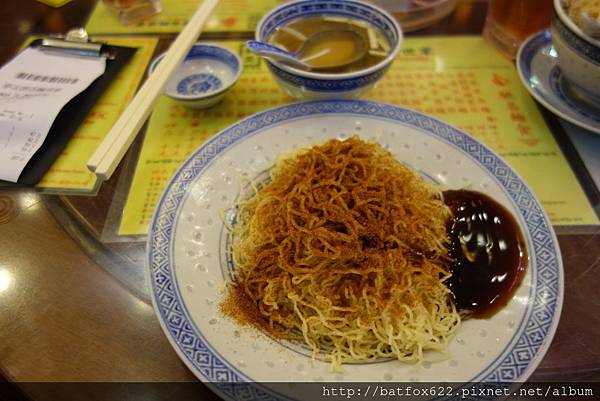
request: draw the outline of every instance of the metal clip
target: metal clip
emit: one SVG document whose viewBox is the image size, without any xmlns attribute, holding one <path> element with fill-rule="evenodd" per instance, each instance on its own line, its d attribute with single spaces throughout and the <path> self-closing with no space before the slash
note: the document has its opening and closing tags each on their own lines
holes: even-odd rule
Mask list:
<svg viewBox="0 0 600 401">
<path fill-rule="evenodd" d="M 65 36 L 61 35 L 48 37 L 41 39 L 40 48 L 43 49 L 70 53 L 75 55 L 96 57 L 105 56 L 112 59 L 111 55 L 103 53 L 103 43 L 91 42 L 85 28 L 77 28 L 69 31 Z"/>
</svg>

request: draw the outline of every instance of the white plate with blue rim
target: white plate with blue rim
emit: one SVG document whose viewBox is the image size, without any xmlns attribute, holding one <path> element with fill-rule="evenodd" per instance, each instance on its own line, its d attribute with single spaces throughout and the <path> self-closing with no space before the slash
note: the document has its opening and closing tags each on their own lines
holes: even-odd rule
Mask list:
<svg viewBox="0 0 600 401">
<path fill-rule="evenodd" d="M 152 221 L 147 247 L 148 276 L 155 310 L 164 331 L 174 349 L 192 372 L 226 399 L 271 400 L 302 398 L 292 384 L 275 388 L 269 383 L 316 382 L 523 382 L 535 369 L 549 347 L 560 317 L 563 295 L 563 268 L 557 241 L 549 220 L 532 191 L 513 169 L 495 153 L 466 133 L 424 114 L 390 105 L 359 100 L 330 100 L 290 104 L 256 114 L 229 127 L 205 143 L 180 167 L 164 191 Z M 226 281 L 235 267 L 230 262 L 228 233 L 223 221 L 233 221 L 233 201 L 238 195 L 241 176 L 253 177 L 272 163 L 277 154 L 323 142 L 331 138 L 345 138 L 353 135 L 378 141 L 403 162 L 448 188 L 468 188 L 485 192 L 508 208 L 520 225 L 526 241 L 530 261 L 525 278 L 510 303 L 489 319 L 472 319 L 463 321 L 449 347 L 449 357 L 443 361 L 413 365 L 389 359 L 367 364 L 346 364 L 344 373 L 332 371 L 329 362 L 313 361 L 305 348 L 272 338 L 256 330 L 239 326 L 220 312 Z M 242 389 L 234 383 L 255 383 Z"/>
<path fill-rule="evenodd" d="M 516 63 L 519 75 L 524 85 L 533 97 L 554 114 L 580 127 L 596 133 L 600 133 L 600 105 L 595 105 L 581 100 L 571 88 L 558 64 L 557 54 L 552 43 L 551 30 L 545 30 L 530 37 L 522 44 L 517 55 Z"/>
</svg>

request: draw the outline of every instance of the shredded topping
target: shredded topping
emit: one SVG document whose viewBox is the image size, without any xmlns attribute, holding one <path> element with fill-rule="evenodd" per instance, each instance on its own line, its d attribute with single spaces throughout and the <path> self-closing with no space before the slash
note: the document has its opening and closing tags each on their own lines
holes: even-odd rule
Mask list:
<svg viewBox="0 0 600 401">
<path fill-rule="evenodd" d="M 444 281 L 449 278 L 446 225 L 451 216 L 438 190 L 396 159 L 380 145 L 354 137 L 344 141 L 332 140 L 279 159 L 272 169 L 270 183 L 254 183 L 254 194 L 239 203 L 233 234 L 233 247 L 236 275 L 221 309 L 241 323 L 252 325 L 281 338 L 303 341 L 313 350 L 313 356 L 330 361 L 335 369 L 345 362 L 366 361 L 389 357 L 415 362 L 421 361 L 425 350 L 444 351 L 460 319 Z"/>
</svg>

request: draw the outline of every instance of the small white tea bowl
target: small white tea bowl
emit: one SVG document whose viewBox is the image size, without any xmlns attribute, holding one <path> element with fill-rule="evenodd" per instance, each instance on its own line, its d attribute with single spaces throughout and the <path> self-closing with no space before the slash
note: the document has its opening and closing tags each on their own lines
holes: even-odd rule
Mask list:
<svg viewBox="0 0 600 401">
<path fill-rule="evenodd" d="M 197 43 L 192 47 L 182 63 L 178 66 L 169 79 L 163 91 L 166 95 L 193 109 L 203 109 L 211 107 L 220 102 L 240 77 L 242 70 L 242 63 L 238 55 L 229 49 L 218 45 Z M 164 57 L 165 52 L 154 59 L 149 68 L 149 73 L 152 73 L 158 64 Z"/>
</svg>

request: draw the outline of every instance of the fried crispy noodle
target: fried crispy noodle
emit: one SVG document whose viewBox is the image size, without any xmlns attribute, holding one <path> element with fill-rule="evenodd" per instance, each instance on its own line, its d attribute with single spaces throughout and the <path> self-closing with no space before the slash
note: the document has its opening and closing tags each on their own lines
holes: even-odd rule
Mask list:
<svg viewBox="0 0 600 401">
<path fill-rule="evenodd" d="M 595 19 L 600 23 L 600 0 L 564 0 L 563 3 L 565 9 L 570 18 L 574 21 L 575 24 L 583 28 L 584 25 L 582 21 L 582 13 L 587 13 L 590 17 Z"/>
<path fill-rule="evenodd" d="M 447 252 L 446 223 L 451 214 L 438 191 L 376 143 L 368 143 L 354 137 L 344 141 L 332 140 L 278 160 L 271 172 L 271 182 L 258 188 L 253 196 L 238 205 L 237 222 L 233 229 L 233 249 L 236 277 L 222 306 L 223 311 L 243 323 L 249 323 L 279 338 L 304 341 L 313 350 L 313 358 L 320 357 L 331 362 L 335 369 L 345 362 L 362 362 L 391 357 L 404 361 L 421 362 L 425 350 L 445 351 L 448 342 L 460 319 L 444 281 L 449 277 Z"/>
</svg>

